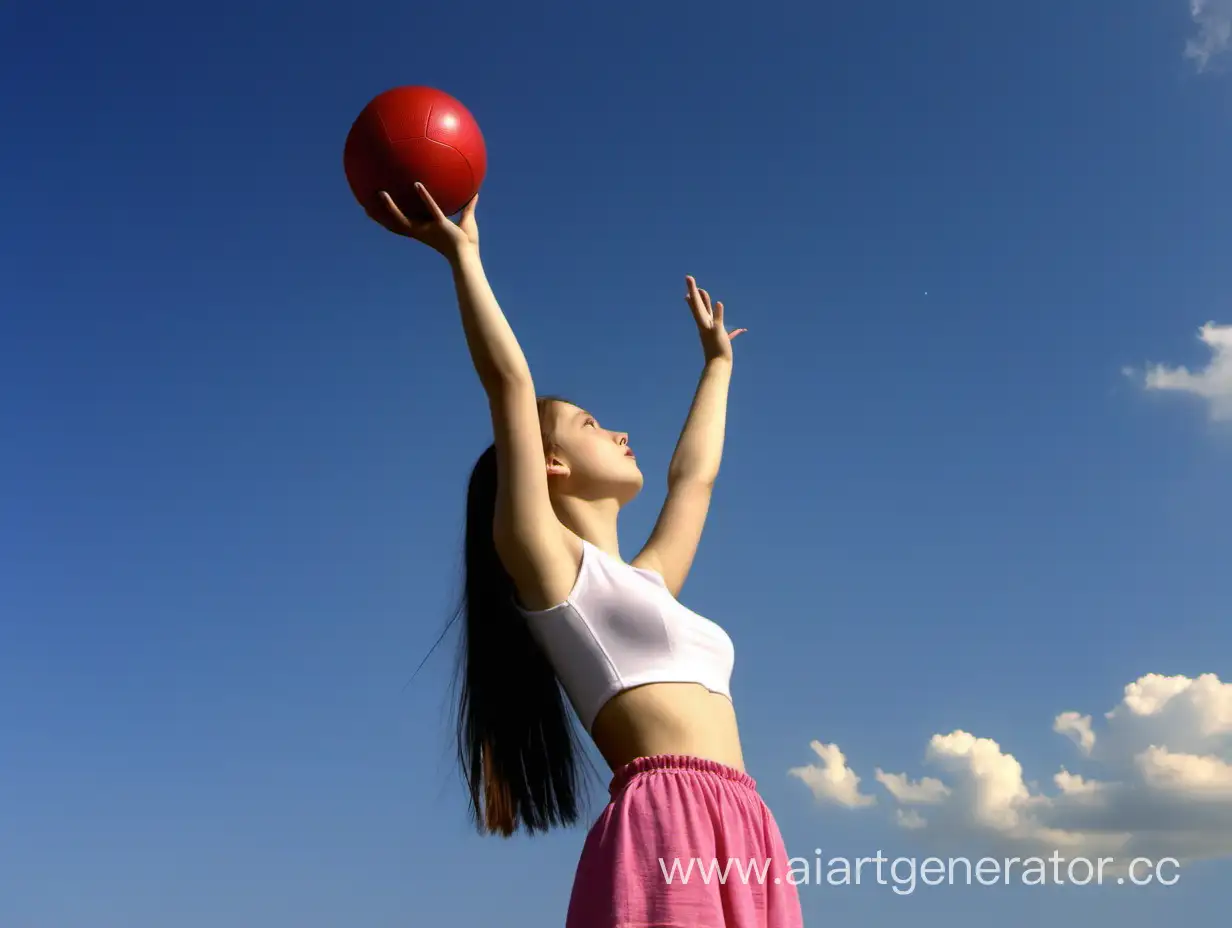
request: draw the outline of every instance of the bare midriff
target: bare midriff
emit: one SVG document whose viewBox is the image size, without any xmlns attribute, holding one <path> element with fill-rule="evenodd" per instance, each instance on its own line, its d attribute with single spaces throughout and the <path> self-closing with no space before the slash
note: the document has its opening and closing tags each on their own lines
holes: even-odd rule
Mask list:
<svg viewBox="0 0 1232 928">
<path fill-rule="evenodd" d="M 612 698 L 601 708 L 592 725 L 591 734 L 599 751 L 613 770 L 637 758 L 664 754 L 685 755 L 711 760 L 744 772 L 744 765 L 735 710 L 729 698 L 693 683 L 653 683 L 629 689 Z"/>
</svg>

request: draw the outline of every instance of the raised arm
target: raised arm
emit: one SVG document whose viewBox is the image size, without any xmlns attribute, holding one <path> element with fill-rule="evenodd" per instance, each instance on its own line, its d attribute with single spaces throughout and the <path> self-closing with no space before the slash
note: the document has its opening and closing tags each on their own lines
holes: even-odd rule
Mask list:
<svg viewBox="0 0 1232 928">
<path fill-rule="evenodd" d="M 727 401 L 732 368 L 732 352 L 730 340 L 746 330 L 740 328 L 728 334 L 724 327 L 722 302 L 712 305 L 707 291 L 698 289 L 692 277 L 686 277 L 687 299 L 699 328 L 705 362 L 689 413 L 668 469 L 666 500 L 646 545 L 631 563 L 659 572 L 673 595 L 678 595 L 691 568 L 709 510 L 713 487 L 718 475 L 725 435 Z"/>
<path fill-rule="evenodd" d="M 546 464 L 535 389 L 527 360 L 489 284 L 479 254 L 477 224 L 475 218 L 477 197 L 468 204 L 456 225 L 445 216 L 426 190 L 419 186 L 419 193 L 436 217 L 426 222 L 408 221 L 386 195 L 386 205 L 412 235 L 439 251 L 450 261 L 462 323 L 472 362 L 489 401 L 497 459 L 497 496 L 493 534 L 498 553 L 514 581 L 520 598 L 527 609 L 545 608 L 563 600 L 574 582 L 577 564 L 565 530 L 554 513 L 548 492 Z"/>
</svg>

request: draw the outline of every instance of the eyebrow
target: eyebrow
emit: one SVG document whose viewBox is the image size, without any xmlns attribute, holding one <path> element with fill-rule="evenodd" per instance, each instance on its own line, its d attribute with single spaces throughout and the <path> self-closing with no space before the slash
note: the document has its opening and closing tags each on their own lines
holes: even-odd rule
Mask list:
<svg viewBox="0 0 1232 928">
<path fill-rule="evenodd" d="M 593 414 L 588 411 L 584 409 L 579 409 L 579 412 L 576 414 L 575 419 L 589 417 L 593 417 Z"/>
</svg>

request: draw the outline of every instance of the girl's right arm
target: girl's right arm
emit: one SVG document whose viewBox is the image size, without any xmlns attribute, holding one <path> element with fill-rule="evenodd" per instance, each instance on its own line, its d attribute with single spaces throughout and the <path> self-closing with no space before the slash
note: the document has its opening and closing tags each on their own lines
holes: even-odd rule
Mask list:
<svg viewBox="0 0 1232 928">
<path fill-rule="evenodd" d="M 477 248 L 463 247 L 451 262 L 462 322 L 472 360 L 488 399 L 496 449 L 498 474 L 494 540 L 504 565 L 513 578 L 523 605 L 529 609 L 545 609 L 564 600 L 574 583 L 579 552 L 573 552 L 567 534 L 553 510 L 548 491 L 545 453 L 535 388 L 526 358 L 488 283 Z"/>
<path fill-rule="evenodd" d="M 494 539 L 499 555 L 515 583 L 521 603 L 528 609 L 545 609 L 564 600 L 574 583 L 580 551 L 556 516 L 549 497 L 544 449 L 535 388 L 527 360 L 490 286 L 479 255 L 477 226 L 474 215 L 477 198 L 467 205 L 457 225 L 446 218 L 425 189 L 419 193 L 436 217 L 432 221 L 407 221 L 387 197 L 387 207 L 406 225 L 407 233 L 441 252 L 450 261 L 463 328 L 473 365 L 488 398 L 495 442 L 498 473 Z"/>
</svg>

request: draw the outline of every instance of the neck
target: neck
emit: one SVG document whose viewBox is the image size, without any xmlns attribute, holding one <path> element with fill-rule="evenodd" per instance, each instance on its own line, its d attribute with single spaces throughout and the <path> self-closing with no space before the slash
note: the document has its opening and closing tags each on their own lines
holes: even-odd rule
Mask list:
<svg viewBox="0 0 1232 928">
<path fill-rule="evenodd" d="M 620 555 L 617 524 L 620 506 L 615 499 L 585 500 L 574 497 L 564 497 L 554 501 L 557 515 L 561 522 L 573 532 L 596 547 L 619 559 Z"/>
</svg>

